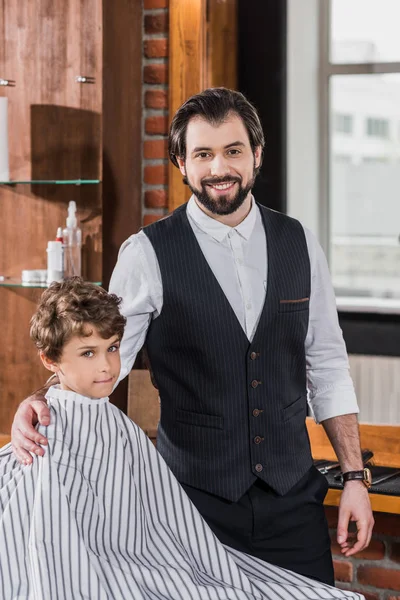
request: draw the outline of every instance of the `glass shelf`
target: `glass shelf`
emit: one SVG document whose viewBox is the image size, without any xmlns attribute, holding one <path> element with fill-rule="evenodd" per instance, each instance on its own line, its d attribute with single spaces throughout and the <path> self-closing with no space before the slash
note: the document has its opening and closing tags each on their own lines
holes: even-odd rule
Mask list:
<svg viewBox="0 0 400 600">
<path fill-rule="evenodd" d="M 0 185 L 8 185 L 10 186 L 20 184 L 33 184 L 31 185 L 40 184 L 45 184 L 68 185 L 77 185 L 96 184 L 100 184 L 102 180 L 94 179 L 75 179 L 73 180 L 18 180 L 0 181 Z"/>
<path fill-rule="evenodd" d="M 18 278 L 5 278 L 4 280 L 0 280 L 0 287 L 24 288 L 42 288 L 44 289 L 48 287 L 48 283 L 37 283 L 39 282 L 31 283 L 27 283 L 23 282 Z M 93 282 L 95 285 L 102 285 L 102 282 L 97 281 Z"/>
</svg>

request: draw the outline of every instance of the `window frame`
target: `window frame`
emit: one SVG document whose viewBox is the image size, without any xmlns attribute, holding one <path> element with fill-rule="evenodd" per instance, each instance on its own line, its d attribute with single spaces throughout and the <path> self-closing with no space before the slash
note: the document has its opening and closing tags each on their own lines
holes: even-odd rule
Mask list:
<svg viewBox="0 0 400 600">
<path fill-rule="evenodd" d="M 319 223 L 320 241 L 326 253 L 329 264 L 331 259 L 330 234 L 330 122 L 331 117 L 330 94 L 330 78 L 339 75 L 359 75 L 400 74 L 400 62 L 340 63 L 334 63 L 330 62 L 331 12 L 332 0 L 322 0 L 319 4 L 319 130 Z M 339 312 L 347 313 L 376 315 L 391 314 L 391 319 L 400 322 L 400 300 L 392 303 L 375 298 L 365 299 L 358 304 L 355 297 L 343 297 L 337 296 L 337 303 Z M 377 323 L 381 321 L 377 318 Z"/>
</svg>

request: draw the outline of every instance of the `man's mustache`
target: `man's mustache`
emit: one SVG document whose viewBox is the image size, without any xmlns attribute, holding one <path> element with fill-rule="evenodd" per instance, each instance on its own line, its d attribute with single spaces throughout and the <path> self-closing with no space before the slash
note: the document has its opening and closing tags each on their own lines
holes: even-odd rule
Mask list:
<svg viewBox="0 0 400 600">
<path fill-rule="evenodd" d="M 226 176 L 225 177 L 219 178 L 207 179 L 203 179 L 201 182 L 202 185 L 216 185 L 226 183 L 241 183 L 242 179 L 238 177 Z"/>
</svg>

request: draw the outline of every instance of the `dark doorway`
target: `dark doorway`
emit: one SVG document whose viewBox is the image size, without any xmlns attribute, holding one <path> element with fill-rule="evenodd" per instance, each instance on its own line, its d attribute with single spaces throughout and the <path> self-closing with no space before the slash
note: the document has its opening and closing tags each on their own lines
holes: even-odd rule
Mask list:
<svg viewBox="0 0 400 600">
<path fill-rule="evenodd" d="M 266 142 L 263 164 L 254 189 L 254 194 L 257 201 L 273 209 L 286 213 L 286 67 L 287 11 L 286 0 L 238 0 L 238 88 L 258 109 L 263 126 Z"/>
</svg>

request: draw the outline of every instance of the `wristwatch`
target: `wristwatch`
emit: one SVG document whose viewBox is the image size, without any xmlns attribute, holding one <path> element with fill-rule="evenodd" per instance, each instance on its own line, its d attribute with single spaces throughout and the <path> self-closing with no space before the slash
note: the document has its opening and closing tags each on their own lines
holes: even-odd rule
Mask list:
<svg viewBox="0 0 400 600">
<path fill-rule="evenodd" d="M 363 470 L 355 471 L 349 471 L 342 474 L 341 478 L 343 485 L 348 481 L 355 480 L 359 480 L 363 482 L 365 486 L 369 489 L 372 483 L 372 477 L 371 472 L 369 468 L 365 467 Z"/>
</svg>

